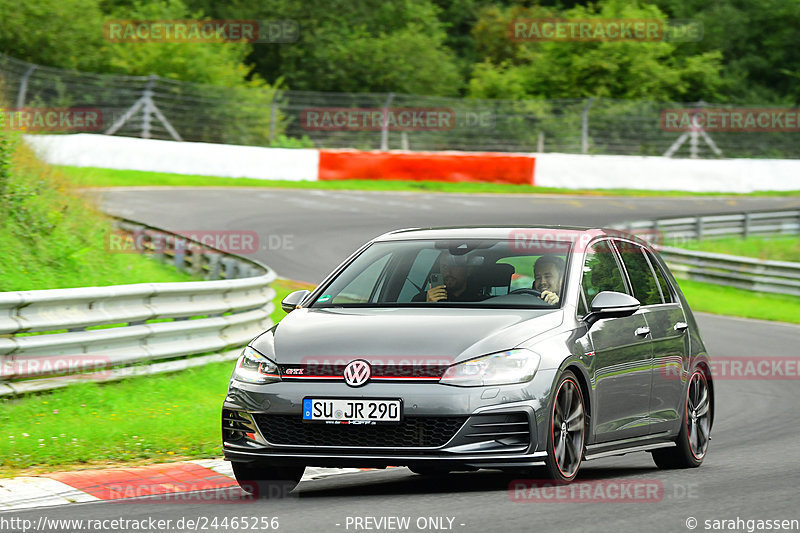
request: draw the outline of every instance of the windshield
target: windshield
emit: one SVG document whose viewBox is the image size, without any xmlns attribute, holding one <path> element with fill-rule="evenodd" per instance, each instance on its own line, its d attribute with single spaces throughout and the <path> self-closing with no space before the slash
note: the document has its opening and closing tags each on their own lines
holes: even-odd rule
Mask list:
<svg viewBox="0 0 800 533">
<path fill-rule="evenodd" d="M 443 306 L 560 308 L 564 286 L 564 272 L 569 249 L 569 244 L 543 242 L 534 249 L 517 249 L 510 240 L 462 240 L 424 240 L 381 242 L 372 244 L 342 271 L 317 297 L 312 307 Z"/>
</svg>

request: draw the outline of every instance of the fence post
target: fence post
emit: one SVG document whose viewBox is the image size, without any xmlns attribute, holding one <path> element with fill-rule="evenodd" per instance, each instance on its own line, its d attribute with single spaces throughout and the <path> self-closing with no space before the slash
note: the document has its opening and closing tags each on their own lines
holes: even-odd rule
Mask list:
<svg viewBox="0 0 800 533">
<path fill-rule="evenodd" d="M 589 110 L 593 102 L 594 98 L 589 98 L 582 111 L 582 139 L 581 137 L 582 154 L 588 154 L 588 125 Z"/>
<path fill-rule="evenodd" d="M 148 81 L 143 94 L 144 100 L 144 105 L 142 121 L 142 132 L 141 137 L 147 139 L 151 138 L 151 123 L 153 112 L 153 100 L 152 102 L 153 86 L 156 78 L 154 74 L 149 74 Z"/>
<path fill-rule="evenodd" d="M 544 151 L 544 134 L 541 130 L 538 134 L 537 151 L 539 153 L 543 153 Z"/>
<path fill-rule="evenodd" d="M 276 127 L 277 104 L 277 99 L 278 91 L 275 89 L 271 103 L 270 125 L 269 128 L 269 140 L 270 146 L 274 140 Z"/>
<path fill-rule="evenodd" d="M 21 80 L 17 99 L 16 106 L 19 109 L 24 107 L 26 96 L 28 81 L 33 72 L 37 67 L 37 65 L 31 65 L 26 71 Z"/>
<path fill-rule="evenodd" d="M 383 121 L 381 129 L 381 151 L 388 151 L 388 119 L 389 107 L 395 95 L 393 92 L 389 93 L 383 109 Z"/>
</svg>

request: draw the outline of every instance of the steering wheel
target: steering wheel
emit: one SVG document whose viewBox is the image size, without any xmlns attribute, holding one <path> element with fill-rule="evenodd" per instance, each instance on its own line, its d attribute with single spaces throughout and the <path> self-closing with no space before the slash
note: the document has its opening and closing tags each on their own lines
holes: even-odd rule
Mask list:
<svg viewBox="0 0 800 533">
<path fill-rule="evenodd" d="M 509 294 L 530 294 L 535 296 L 541 298 L 541 291 L 531 288 L 519 288 L 521 289 L 516 289 L 510 292 Z"/>
</svg>

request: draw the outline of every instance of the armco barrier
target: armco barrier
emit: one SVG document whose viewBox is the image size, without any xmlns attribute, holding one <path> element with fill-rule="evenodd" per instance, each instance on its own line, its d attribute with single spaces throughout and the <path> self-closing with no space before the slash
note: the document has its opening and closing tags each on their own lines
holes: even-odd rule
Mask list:
<svg viewBox="0 0 800 533">
<path fill-rule="evenodd" d="M 74 134 L 70 135 L 25 135 L 24 139 L 41 159 L 50 164 L 173 173 L 178 174 L 278 180 L 317 180 L 319 151 L 314 149 L 287 149 L 191 142 L 182 142 L 91 134 Z"/>
<path fill-rule="evenodd" d="M 800 235 L 800 210 L 771 211 L 698 216 L 631 222 L 613 227 L 635 233 L 642 233 L 653 241 L 662 256 L 676 274 L 688 277 L 693 280 L 754 291 L 800 296 L 800 263 L 766 260 L 684 249 L 678 247 L 688 240 L 697 240 L 736 236 L 744 237 L 762 235 Z"/>
<path fill-rule="evenodd" d="M 800 190 L 800 160 L 750 159 L 679 159 L 656 157 L 538 153 L 413 152 L 405 151 L 367 152 L 352 150 L 288 149 L 182 142 L 87 134 L 70 135 L 25 135 L 25 140 L 41 158 L 51 164 L 164 172 L 180 174 L 286 180 L 375 179 L 429 180 L 444 181 L 479 181 L 535 185 L 545 187 L 606 189 L 611 188 L 727 192 L 741 193 L 763 190 Z"/>
<path fill-rule="evenodd" d="M 437 152 L 370 152 L 350 150 L 320 150 L 318 180 L 345 180 L 349 179 L 372 180 L 444 181 L 451 182 L 488 182 L 533 185 L 535 158 L 529 154 Z"/>
<path fill-rule="evenodd" d="M 171 371 L 236 357 L 243 346 L 259 333 L 270 327 L 275 291 L 269 286 L 276 276 L 269 268 L 248 259 L 221 252 L 171 233 L 177 243 L 186 242 L 186 253 L 165 252 L 184 269 L 218 265 L 206 270 L 206 276 L 226 276 L 230 278 L 196 282 L 157 283 L 0 293 L 0 396 L 57 388 L 81 380 L 108 381 L 143 374 Z M 170 233 L 127 220 L 119 220 L 118 226 L 129 231 Z M 94 361 L 93 372 L 83 373 L 82 360 Z M 97 326 L 114 326 L 101 329 Z"/>
</svg>

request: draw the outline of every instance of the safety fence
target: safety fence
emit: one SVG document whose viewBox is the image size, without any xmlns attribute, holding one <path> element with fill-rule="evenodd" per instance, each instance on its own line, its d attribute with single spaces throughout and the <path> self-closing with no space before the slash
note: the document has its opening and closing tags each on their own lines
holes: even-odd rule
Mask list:
<svg viewBox="0 0 800 533">
<path fill-rule="evenodd" d="M 204 277 L 209 281 L 140 284 L 0 293 L 0 396 L 54 389 L 79 381 L 111 381 L 133 376 L 169 372 L 234 358 L 251 339 L 270 326 L 275 292 L 269 285 L 277 277 L 271 269 L 255 261 L 219 251 L 190 238 L 120 218 L 117 226 L 141 247 L 184 270 Z"/>
<path fill-rule="evenodd" d="M 176 81 L 155 76 L 127 76 L 78 72 L 33 64 L 0 54 L 0 100 L 16 109 L 76 109 L 98 114 L 79 126 L 73 121 L 66 130 L 26 128 L 27 132 L 88 132 L 156 139 L 284 148 L 349 148 L 361 150 L 473 151 L 665 156 L 680 158 L 745 158 L 800 159 L 800 145 L 795 141 L 796 129 L 760 128 L 738 131 L 723 130 L 705 131 L 693 124 L 674 128 L 664 122 L 664 112 L 683 109 L 682 116 L 692 116 L 716 110 L 732 110 L 728 104 L 662 102 L 603 98 L 535 99 L 523 100 L 458 98 L 390 93 L 341 93 L 216 86 Z M 764 116 L 792 114 L 792 109 L 764 108 Z"/>
</svg>

